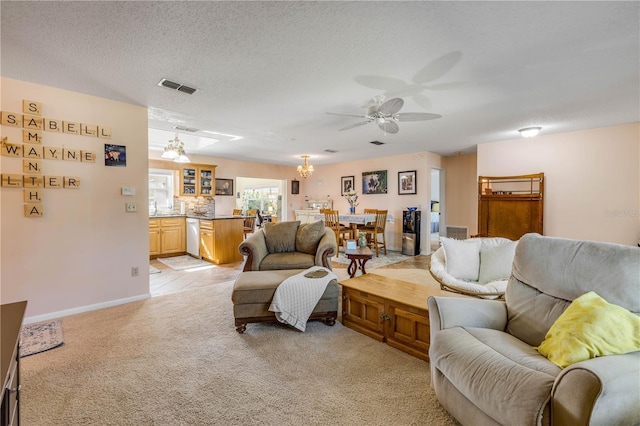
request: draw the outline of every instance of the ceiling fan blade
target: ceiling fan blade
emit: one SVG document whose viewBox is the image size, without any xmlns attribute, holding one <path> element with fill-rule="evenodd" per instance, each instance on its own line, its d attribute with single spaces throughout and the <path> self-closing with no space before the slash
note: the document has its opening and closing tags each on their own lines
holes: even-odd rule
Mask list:
<svg viewBox="0 0 640 426">
<path fill-rule="evenodd" d="M 396 116 L 399 121 L 420 121 L 437 119 L 442 117 L 441 115 L 429 113 L 400 113 L 396 115 Z"/>
<path fill-rule="evenodd" d="M 378 125 L 380 129 L 384 131 L 385 133 L 394 134 L 398 133 L 399 129 L 399 127 L 395 121 L 385 121 L 385 122 Z"/>
<path fill-rule="evenodd" d="M 379 106 L 378 111 L 386 115 L 390 115 L 395 114 L 401 109 L 405 102 L 400 98 L 393 98 L 386 101 Z"/>
<path fill-rule="evenodd" d="M 338 113 L 328 112 L 325 114 L 334 115 L 347 116 L 361 118 L 365 118 L 368 116 L 361 114 L 356 114 Z"/>
<path fill-rule="evenodd" d="M 339 129 L 339 131 L 342 131 L 350 129 L 364 125 L 370 123 L 371 119 L 367 121 L 361 122 L 350 125 Z"/>
</svg>

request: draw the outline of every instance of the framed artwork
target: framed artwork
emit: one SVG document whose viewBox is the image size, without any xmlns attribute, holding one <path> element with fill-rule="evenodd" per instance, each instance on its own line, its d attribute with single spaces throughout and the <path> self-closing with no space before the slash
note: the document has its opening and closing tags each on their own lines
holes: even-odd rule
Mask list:
<svg viewBox="0 0 640 426">
<path fill-rule="evenodd" d="M 105 161 L 105 166 L 126 167 L 126 146 L 107 144 L 104 145 Z"/>
<path fill-rule="evenodd" d="M 341 177 L 341 195 L 343 196 L 348 193 L 355 191 L 355 177 L 353 176 L 345 176 Z"/>
<path fill-rule="evenodd" d="M 299 181 L 295 179 L 291 181 L 291 193 L 294 194 L 299 194 Z"/>
<path fill-rule="evenodd" d="M 362 194 L 385 194 L 388 192 L 387 177 L 387 170 L 381 170 L 379 171 L 370 171 L 362 173 Z"/>
<path fill-rule="evenodd" d="M 215 178 L 215 195 L 230 196 L 234 195 L 233 183 L 233 179 L 221 179 Z"/>
<path fill-rule="evenodd" d="M 408 171 L 398 172 L 398 195 L 412 194 L 416 194 L 417 192 L 416 171 L 414 170 L 412 171 Z"/>
</svg>

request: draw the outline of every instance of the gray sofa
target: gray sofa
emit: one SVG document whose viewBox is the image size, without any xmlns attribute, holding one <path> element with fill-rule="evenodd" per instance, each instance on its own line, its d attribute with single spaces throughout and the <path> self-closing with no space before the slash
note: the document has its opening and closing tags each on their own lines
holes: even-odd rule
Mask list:
<svg viewBox="0 0 640 426">
<path fill-rule="evenodd" d="M 543 342 L 549 329 L 575 298 L 593 290 L 608 302 L 623 307 L 637 316 L 640 312 L 640 248 L 606 243 L 579 241 L 528 234 L 519 241 L 513 264 L 513 273 L 506 288 L 505 301 L 430 297 L 428 301 L 431 332 L 430 361 L 433 388 L 441 404 L 463 425 L 640 425 L 640 352 L 603 356 L 581 361 L 562 369 L 534 349 Z"/>
<path fill-rule="evenodd" d="M 325 227 L 323 221 L 315 222 L 301 225 L 299 221 L 284 221 L 286 222 L 266 223 L 264 227 L 257 230 L 243 241 L 239 246 L 240 253 L 247 257 L 243 271 L 305 269 L 315 266 L 322 266 L 331 269 L 331 257 L 337 253 L 337 245 L 335 235 L 331 228 Z"/>
</svg>

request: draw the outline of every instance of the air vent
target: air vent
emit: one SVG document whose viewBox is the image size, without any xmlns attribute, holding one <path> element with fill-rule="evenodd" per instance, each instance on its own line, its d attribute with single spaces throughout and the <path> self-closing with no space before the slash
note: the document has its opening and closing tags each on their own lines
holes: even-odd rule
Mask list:
<svg viewBox="0 0 640 426">
<path fill-rule="evenodd" d="M 384 143 L 379 141 L 372 141 L 369 143 L 376 145 L 384 145 Z"/>
<path fill-rule="evenodd" d="M 196 92 L 197 89 L 193 88 L 183 85 L 182 85 L 176 89 L 179 91 L 185 93 L 190 94 L 190 95 Z"/>
<path fill-rule="evenodd" d="M 336 153 L 339 151 L 332 149 L 326 149 L 323 151 L 330 153 Z"/>
<path fill-rule="evenodd" d="M 180 86 L 180 84 L 166 79 L 162 79 L 158 84 L 160 86 L 161 86 L 175 90 L 177 90 Z"/>
<path fill-rule="evenodd" d="M 179 91 L 190 95 L 196 92 L 198 90 L 197 89 L 166 79 L 162 79 L 158 84 L 158 86 L 160 86 Z"/>
<path fill-rule="evenodd" d="M 462 240 L 468 239 L 468 227 L 458 226 L 447 226 L 446 229 L 446 237 L 455 239 Z"/>
<path fill-rule="evenodd" d="M 198 129 L 185 127 L 185 126 L 176 125 L 176 126 L 172 127 L 176 130 L 191 132 L 197 132 L 200 130 Z"/>
</svg>

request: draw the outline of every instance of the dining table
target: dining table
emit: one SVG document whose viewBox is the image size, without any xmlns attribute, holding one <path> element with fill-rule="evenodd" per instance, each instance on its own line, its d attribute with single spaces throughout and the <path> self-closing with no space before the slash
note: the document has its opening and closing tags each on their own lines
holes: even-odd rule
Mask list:
<svg viewBox="0 0 640 426">
<path fill-rule="evenodd" d="M 339 214 L 339 222 L 345 224 L 349 224 L 353 231 L 354 239 L 357 234 L 357 226 L 376 221 L 376 213 L 368 213 L 366 214 Z M 324 214 L 318 213 L 313 216 L 314 221 L 324 220 Z"/>
</svg>

